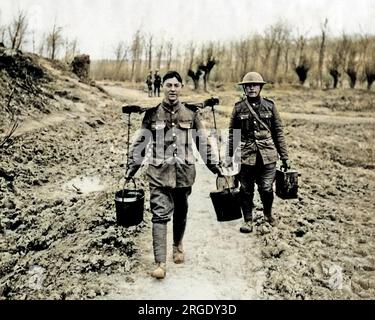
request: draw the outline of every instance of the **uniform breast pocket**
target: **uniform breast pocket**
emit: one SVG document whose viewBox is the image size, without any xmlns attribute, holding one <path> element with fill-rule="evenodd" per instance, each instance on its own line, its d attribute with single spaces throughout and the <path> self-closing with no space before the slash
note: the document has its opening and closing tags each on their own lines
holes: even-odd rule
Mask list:
<svg viewBox="0 0 375 320">
<path fill-rule="evenodd" d="M 271 111 L 261 111 L 259 115 L 262 121 L 266 124 L 267 124 L 268 128 L 272 127 L 271 126 L 272 121 L 271 123 L 271 121 L 273 116 Z"/>
<path fill-rule="evenodd" d="M 165 129 L 166 125 L 165 121 L 161 120 L 157 121 L 155 121 L 151 122 L 151 130 L 161 130 Z"/>
<path fill-rule="evenodd" d="M 193 127 L 193 121 L 191 120 L 180 120 L 178 124 L 177 135 L 179 138 L 179 140 L 181 143 L 188 144 L 191 138 L 192 133 L 191 130 Z"/>
<path fill-rule="evenodd" d="M 238 118 L 240 124 L 240 128 L 243 130 L 248 130 L 249 128 L 249 124 L 250 118 L 249 114 L 240 114 L 239 113 Z"/>
<path fill-rule="evenodd" d="M 265 119 L 271 119 L 272 117 L 272 112 L 270 111 L 261 111 L 259 115 L 260 115 L 260 118 Z"/>
<path fill-rule="evenodd" d="M 192 121 L 190 120 L 180 120 L 179 123 L 179 128 L 182 129 L 186 130 L 187 129 L 191 129 L 193 125 Z"/>
</svg>

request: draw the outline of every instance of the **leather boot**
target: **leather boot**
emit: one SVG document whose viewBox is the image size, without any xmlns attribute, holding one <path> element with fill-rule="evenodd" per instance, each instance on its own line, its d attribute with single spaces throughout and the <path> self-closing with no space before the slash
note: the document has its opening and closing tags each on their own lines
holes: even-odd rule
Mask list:
<svg viewBox="0 0 375 320">
<path fill-rule="evenodd" d="M 161 262 L 156 264 L 156 268 L 152 271 L 151 276 L 157 279 L 161 279 L 165 278 L 166 272 L 166 263 Z"/>
<path fill-rule="evenodd" d="M 272 206 L 274 198 L 273 191 L 269 192 L 261 192 L 260 195 L 263 205 L 263 211 L 265 220 L 272 226 L 276 226 L 276 222 L 272 215 Z"/>
<path fill-rule="evenodd" d="M 155 270 L 150 274 L 157 279 L 163 279 L 166 274 L 166 262 L 167 240 L 167 223 L 153 223 L 152 229 L 153 241 L 153 248 L 155 261 L 157 265 Z"/>
<path fill-rule="evenodd" d="M 183 247 L 181 242 L 178 246 L 174 245 L 173 246 L 173 259 L 174 263 L 179 264 L 183 263 L 184 261 L 184 252 Z"/>
<path fill-rule="evenodd" d="M 252 222 L 251 220 L 247 221 L 244 221 L 243 225 L 240 228 L 240 232 L 243 233 L 251 233 L 253 231 L 253 227 Z"/>
<path fill-rule="evenodd" d="M 241 207 L 243 215 L 244 221 L 243 225 L 240 228 L 240 232 L 243 233 L 250 233 L 253 231 L 252 218 L 252 212 L 254 204 L 253 203 L 253 196 L 254 196 L 253 192 L 245 192 L 242 188 L 241 193 Z"/>
</svg>

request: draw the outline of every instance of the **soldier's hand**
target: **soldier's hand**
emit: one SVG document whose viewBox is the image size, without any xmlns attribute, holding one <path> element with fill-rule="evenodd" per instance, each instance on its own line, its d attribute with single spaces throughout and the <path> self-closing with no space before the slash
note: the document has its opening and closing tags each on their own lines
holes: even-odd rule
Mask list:
<svg viewBox="0 0 375 320">
<path fill-rule="evenodd" d="M 285 159 L 283 160 L 282 161 L 281 169 L 285 169 L 283 170 L 286 171 L 290 169 L 291 168 L 289 160 Z"/>
<path fill-rule="evenodd" d="M 219 175 L 217 176 L 222 177 L 224 176 L 222 168 L 220 166 L 216 166 L 213 170 L 213 173 Z"/>
<path fill-rule="evenodd" d="M 131 181 L 129 180 L 133 179 L 134 174 L 131 174 L 130 170 L 128 169 L 126 173 L 125 172 L 125 176 L 124 178 L 126 182 Z"/>
</svg>

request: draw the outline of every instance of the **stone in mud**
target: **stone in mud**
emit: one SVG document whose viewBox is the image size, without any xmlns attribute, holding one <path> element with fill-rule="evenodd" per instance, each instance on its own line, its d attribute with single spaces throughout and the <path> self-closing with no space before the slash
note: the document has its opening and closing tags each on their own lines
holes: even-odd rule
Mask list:
<svg viewBox="0 0 375 320">
<path fill-rule="evenodd" d="M 87 297 L 90 299 L 92 299 L 96 297 L 97 295 L 95 291 L 93 290 L 89 290 L 87 294 Z"/>
<path fill-rule="evenodd" d="M 10 210 L 12 210 L 16 208 L 16 205 L 13 200 L 9 199 L 7 200 L 6 200 L 4 205 L 5 207 L 6 208 Z"/>
</svg>

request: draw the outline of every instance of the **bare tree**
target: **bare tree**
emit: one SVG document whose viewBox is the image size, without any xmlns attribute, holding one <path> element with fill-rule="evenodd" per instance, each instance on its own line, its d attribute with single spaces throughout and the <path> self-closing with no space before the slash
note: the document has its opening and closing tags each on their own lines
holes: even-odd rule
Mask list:
<svg viewBox="0 0 375 320">
<path fill-rule="evenodd" d="M 133 82 L 135 81 L 136 71 L 136 67 L 139 63 L 140 58 L 142 53 L 142 34 L 140 30 L 137 30 L 134 35 L 133 38 L 131 49 L 132 58 L 131 69 L 131 81 Z"/>
<path fill-rule="evenodd" d="M 58 27 L 55 22 L 50 33 L 48 34 L 47 39 L 47 50 L 49 54 L 49 56 L 51 60 L 55 60 L 57 56 L 59 48 L 60 48 L 63 43 L 62 32 L 62 27 Z"/>
<path fill-rule="evenodd" d="M 47 40 L 47 38 L 46 34 L 43 34 L 43 35 L 39 43 L 39 45 L 37 49 L 37 53 L 41 56 L 44 56 L 45 48 Z"/>
<path fill-rule="evenodd" d="M 146 52 L 147 50 L 148 69 L 151 70 L 152 68 L 152 61 L 153 43 L 153 35 L 149 35 L 147 41 L 147 47 Z"/>
<path fill-rule="evenodd" d="M 124 41 L 120 41 L 115 49 L 115 57 L 116 61 L 115 68 L 115 78 L 117 79 L 121 71 L 121 69 L 125 61 L 127 61 L 128 54 L 129 52 L 129 48 Z"/>
<path fill-rule="evenodd" d="M 305 52 L 305 48 L 307 43 L 307 40 L 305 36 L 302 35 L 298 37 L 296 45 L 297 45 L 297 50 L 298 58 L 297 62 L 294 63 L 294 69 L 297 74 L 298 77 L 301 85 L 303 85 L 305 82 L 307 78 L 308 72 L 310 69 L 311 65 L 311 61 L 307 56 Z"/>
<path fill-rule="evenodd" d="M 236 55 L 238 58 L 236 68 L 239 72 L 239 77 L 241 77 L 247 73 L 248 71 L 249 66 L 250 50 L 250 40 L 248 37 L 247 39 L 243 39 L 237 42 L 235 46 Z"/>
<path fill-rule="evenodd" d="M 166 66 L 167 70 L 170 70 L 172 58 L 173 44 L 174 43 L 170 40 L 171 41 L 167 41 L 166 46 Z"/>
<path fill-rule="evenodd" d="M 350 52 L 349 53 L 349 58 L 346 70 L 346 72 L 350 79 L 350 88 L 354 89 L 356 84 L 357 78 L 357 57 L 357 52 L 355 48 L 351 48 Z"/>
<path fill-rule="evenodd" d="M 269 61 L 274 49 L 276 40 L 276 35 L 275 31 L 274 26 L 271 26 L 267 29 L 266 29 L 263 41 L 264 43 L 264 55 L 262 59 L 262 71 L 268 78 L 268 71 Z"/>
<path fill-rule="evenodd" d="M 370 90 L 374 81 L 375 81 L 375 37 L 373 37 L 370 40 L 368 36 L 366 36 L 367 41 L 365 62 L 365 66 L 364 71 L 367 82 L 367 89 Z"/>
<path fill-rule="evenodd" d="M 70 43 L 69 50 L 70 48 L 70 56 L 73 57 L 78 53 L 78 42 L 77 38 L 74 38 Z"/>
<path fill-rule="evenodd" d="M 213 43 L 210 43 L 206 50 L 206 58 L 205 62 L 199 64 L 198 69 L 202 71 L 203 73 L 204 89 L 207 93 L 207 85 L 209 81 L 210 74 L 213 68 L 217 63 L 217 62 L 213 55 Z"/>
<path fill-rule="evenodd" d="M 194 57 L 196 49 L 196 47 L 193 42 L 190 42 L 188 46 L 188 55 L 189 59 L 188 68 L 187 68 L 188 70 L 193 68 L 192 67 L 194 62 Z"/>
<path fill-rule="evenodd" d="M 280 61 L 282 54 L 282 52 L 285 46 L 286 40 L 288 37 L 290 32 L 287 26 L 281 22 L 279 22 L 274 26 L 272 32 L 273 30 L 275 41 L 275 53 L 273 61 L 272 74 L 272 75 L 276 82 L 278 79 L 278 72 Z"/>
<path fill-rule="evenodd" d="M 319 50 L 318 72 L 318 84 L 322 89 L 323 83 L 323 68 L 325 55 L 326 43 L 327 34 L 328 24 L 328 19 L 326 18 L 324 23 L 321 27 L 321 38 Z"/>
<path fill-rule="evenodd" d="M 199 82 L 200 78 L 203 73 L 204 72 L 200 69 L 196 70 L 198 71 L 192 71 L 194 70 L 190 69 L 188 71 L 188 76 L 191 77 L 194 83 L 194 90 L 198 90 L 199 86 Z"/>
<path fill-rule="evenodd" d="M 346 56 L 345 68 L 345 71 L 348 76 L 350 80 L 350 88 L 354 88 L 355 87 L 358 75 L 359 59 L 357 44 L 345 34 L 343 34 L 342 39 L 341 41 L 347 43 L 345 56 Z"/>
<path fill-rule="evenodd" d="M 161 67 L 161 63 L 164 46 L 164 43 L 162 42 L 157 48 L 156 55 L 157 60 L 156 62 L 156 66 L 158 70 L 159 68 L 159 71 Z"/>
<path fill-rule="evenodd" d="M 175 60 L 174 58 L 175 64 L 175 70 L 179 70 L 181 69 L 181 65 L 183 65 L 183 61 L 181 60 L 183 60 L 182 56 L 181 51 L 177 45 L 175 52 Z"/>
<path fill-rule="evenodd" d="M 285 40 L 284 57 L 284 76 L 285 78 L 288 76 L 289 68 L 289 63 L 290 63 L 289 59 L 289 55 L 291 47 L 291 38 L 290 33 L 286 36 Z"/>
<path fill-rule="evenodd" d="M 64 58 L 65 62 L 69 62 L 75 58 L 77 52 L 78 42 L 77 38 L 71 41 L 67 38 L 64 40 L 65 52 L 65 56 Z"/>
<path fill-rule="evenodd" d="M 21 10 L 20 12 L 19 10 L 17 15 L 9 26 L 8 29 L 8 33 L 11 44 L 11 48 L 19 50 L 24 42 L 28 24 L 26 14 Z"/>
<path fill-rule="evenodd" d="M 330 49 L 332 50 L 331 54 L 328 60 L 328 65 L 329 73 L 333 79 L 333 88 L 337 88 L 338 83 L 341 76 L 341 71 L 345 69 L 346 59 L 347 54 L 350 43 L 348 37 L 344 35 L 341 39 L 336 39 L 331 41 L 330 45 Z"/>
</svg>

